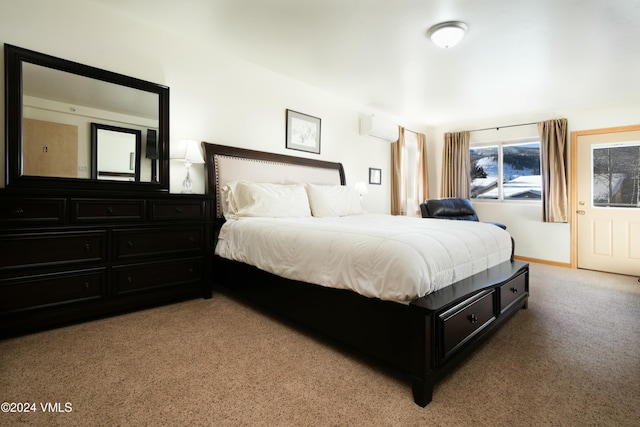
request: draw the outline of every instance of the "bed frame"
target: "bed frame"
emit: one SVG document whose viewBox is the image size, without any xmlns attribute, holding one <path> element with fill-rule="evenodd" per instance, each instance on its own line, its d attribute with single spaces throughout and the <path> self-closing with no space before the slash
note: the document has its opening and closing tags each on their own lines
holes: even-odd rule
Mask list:
<svg viewBox="0 0 640 427">
<path fill-rule="evenodd" d="M 495 332 L 501 325 L 522 308 L 527 308 L 529 292 L 529 267 L 526 262 L 508 261 L 411 302 L 404 304 L 365 297 L 351 291 L 324 287 L 282 278 L 242 263 L 214 257 L 214 275 L 216 284 L 247 301 L 319 332 L 352 348 L 398 369 L 410 377 L 415 404 L 424 407 L 431 401 L 434 383 L 449 373 Z M 218 187 L 225 184 L 219 160 L 223 158 L 244 159 L 248 167 L 234 165 L 230 174 L 236 179 L 246 173 L 245 180 L 255 179 L 251 171 L 257 163 L 262 170 L 272 169 L 283 171 L 281 176 L 288 177 L 290 168 L 310 168 L 310 183 L 320 170 L 334 174 L 338 183 L 346 185 L 343 167 L 340 163 L 329 162 L 204 143 L 207 173 L 207 194 L 213 196 L 217 210 L 215 230 L 219 230 L 224 222 L 218 204 Z"/>
</svg>

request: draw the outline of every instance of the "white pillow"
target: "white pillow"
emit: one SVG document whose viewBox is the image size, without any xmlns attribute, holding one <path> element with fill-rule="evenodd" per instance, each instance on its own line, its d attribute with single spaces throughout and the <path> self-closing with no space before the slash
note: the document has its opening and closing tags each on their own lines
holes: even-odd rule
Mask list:
<svg viewBox="0 0 640 427">
<path fill-rule="evenodd" d="M 237 181 L 233 181 L 225 185 L 220 189 L 220 193 L 218 202 L 223 216 L 227 219 L 234 218 L 235 214 L 237 210 L 235 203 L 233 199 L 233 194 Z"/>
<path fill-rule="evenodd" d="M 312 213 L 314 217 L 333 217 L 353 215 L 364 214 L 365 212 L 362 206 L 358 192 L 355 188 L 339 185 L 324 185 L 306 184 L 306 186 Z"/>
<path fill-rule="evenodd" d="M 229 217 L 307 217 L 311 216 L 308 197 L 303 184 L 295 184 L 291 185 L 239 181 L 227 184 L 226 197 L 227 210 Z"/>
</svg>

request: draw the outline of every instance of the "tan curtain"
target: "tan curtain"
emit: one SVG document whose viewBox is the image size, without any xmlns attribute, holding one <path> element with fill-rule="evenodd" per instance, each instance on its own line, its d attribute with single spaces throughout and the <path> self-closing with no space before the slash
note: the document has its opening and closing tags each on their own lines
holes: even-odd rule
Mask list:
<svg viewBox="0 0 640 427">
<path fill-rule="evenodd" d="M 543 222 L 568 222 L 568 169 L 567 118 L 537 122 L 540 139 L 540 147 L 542 190 Z"/>
<path fill-rule="evenodd" d="M 469 146 L 470 134 L 467 130 L 462 132 L 445 133 L 444 140 L 442 170 L 441 197 L 457 197 L 470 198 L 470 159 Z"/>
<path fill-rule="evenodd" d="M 428 180 L 428 172 L 427 151 L 426 136 L 421 133 L 417 133 L 418 168 L 418 195 L 419 203 L 421 203 L 429 197 Z M 419 214 L 421 212 L 415 212 Z"/>
<path fill-rule="evenodd" d="M 404 153 L 405 147 L 404 128 L 400 126 L 399 129 L 399 140 L 391 145 L 391 215 L 406 215 L 406 186 L 404 178 L 405 174 Z"/>
</svg>

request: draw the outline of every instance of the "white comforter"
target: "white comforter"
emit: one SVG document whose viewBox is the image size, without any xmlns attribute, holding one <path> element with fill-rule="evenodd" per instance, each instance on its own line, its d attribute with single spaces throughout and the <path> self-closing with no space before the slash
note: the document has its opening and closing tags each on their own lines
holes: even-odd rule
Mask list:
<svg viewBox="0 0 640 427">
<path fill-rule="evenodd" d="M 470 221 L 455 221 L 370 214 L 341 217 L 323 218 L 243 218 L 227 221 L 221 229 L 215 253 L 221 257 L 249 264 L 283 277 L 329 287 L 350 289 L 365 296 L 401 302 L 406 302 L 425 295 L 509 259 L 511 254 L 511 242 L 509 233 L 494 225 Z"/>
</svg>

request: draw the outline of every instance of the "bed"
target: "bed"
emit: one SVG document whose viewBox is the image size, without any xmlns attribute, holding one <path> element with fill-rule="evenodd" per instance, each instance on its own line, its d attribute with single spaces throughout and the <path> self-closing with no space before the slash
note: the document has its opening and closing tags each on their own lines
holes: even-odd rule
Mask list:
<svg viewBox="0 0 640 427">
<path fill-rule="evenodd" d="M 529 268 L 527 263 L 511 259 L 511 239 L 507 232 L 489 224 L 441 220 L 416 219 L 366 214 L 345 202 L 337 208 L 353 214 L 338 218 L 329 212 L 336 203 L 324 205 L 312 192 L 316 190 L 339 191 L 330 195 L 333 202 L 346 193 L 346 178 L 341 164 L 212 144 L 202 143 L 206 159 L 207 193 L 213 197 L 216 206 L 214 271 L 215 285 L 250 303 L 296 322 L 405 373 L 410 379 L 414 402 L 423 407 L 431 401 L 434 383 L 450 372 L 512 316 L 527 305 L 529 293 Z M 260 192 L 283 188 L 286 193 L 277 193 L 296 214 L 281 218 L 277 212 L 267 218 L 244 211 L 239 215 L 232 195 L 239 199 L 247 188 Z M 438 257 L 443 255 L 468 257 L 433 274 L 433 267 L 452 262 Z M 298 203 L 301 185 L 306 191 L 311 215 Z M 416 241 L 427 241 L 432 243 L 424 249 L 402 249 Z M 391 275 L 367 274 L 391 271 Z M 451 234 L 452 238 L 430 237 Z M 309 231 L 310 223 L 320 225 Z M 336 252 L 343 245 L 345 252 Z M 331 272 L 325 266 L 335 266 Z M 267 230 L 269 234 L 255 234 Z"/>
</svg>

